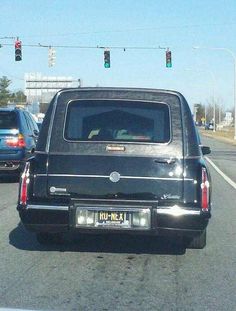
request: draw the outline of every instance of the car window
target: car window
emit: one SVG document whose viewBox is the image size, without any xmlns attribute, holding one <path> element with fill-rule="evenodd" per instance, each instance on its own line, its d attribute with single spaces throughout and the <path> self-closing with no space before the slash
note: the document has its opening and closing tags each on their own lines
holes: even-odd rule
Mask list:
<svg viewBox="0 0 236 311">
<path fill-rule="evenodd" d="M 108 141 L 141 142 L 164 143 L 170 141 L 170 122 L 168 105 L 159 103 L 128 101 L 121 101 L 113 100 L 105 101 L 101 100 L 85 101 L 80 100 L 69 103 L 67 111 L 65 130 L 64 136 L 66 140 L 77 141 Z"/>
<path fill-rule="evenodd" d="M 0 129 L 14 129 L 18 127 L 17 120 L 17 116 L 15 112 L 13 111 L 1 111 L 0 114 Z"/>
<path fill-rule="evenodd" d="M 32 119 L 28 113 L 26 112 L 24 112 L 25 117 L 27 124 L 27 126 L 30 132 L 34 132 L 32 131 L 36 128 L 35 127 L 33 123 Z"/>
<path fill-rule="evenodd" d="M 30 131 L 32 131 L 31 126 L 29 121 L 29 117 L 28 119 L 26 112 L 23 112 L 23 114 L 27 127 L 28 131 L 32 132 Z"/>
<path fill-rule="evenodd" d="M 29 114 L 28 115 L 29 121 L 31 126 L 33 130 L 38 130 L 38 127 L 36 122 L 33 117 Z"/>
</svg>

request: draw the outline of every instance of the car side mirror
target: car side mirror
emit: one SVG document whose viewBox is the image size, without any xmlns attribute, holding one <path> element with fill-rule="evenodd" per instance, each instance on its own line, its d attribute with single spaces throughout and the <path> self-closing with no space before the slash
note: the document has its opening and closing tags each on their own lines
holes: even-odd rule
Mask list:
<svg viewBox="0 0 236 311">
<path fill-rule="evenodd" d="M 212 153 L 211 152 L 211 151 L 210 147 L 201 145 L 202 154 L 204 155 Z"/>
</svg>

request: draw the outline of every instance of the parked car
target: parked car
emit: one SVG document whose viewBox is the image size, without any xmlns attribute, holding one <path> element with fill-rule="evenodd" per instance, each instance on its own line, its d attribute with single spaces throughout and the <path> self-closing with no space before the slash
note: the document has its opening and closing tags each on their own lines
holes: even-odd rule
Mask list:
<svg viewBox="0 0 236 311">
<path fill-rule="evenodd" d="M 149 89 L 101 88 L 62 89 L 53 99 L 46 114 L 39 136 L 36 151 L 26 164 L 21 180 L 18 205 L 19 215 L 26 228 L 37 233 L 39 243 L 46 243 L 68 231 L 75 230 L 80 232 L 113 233 L 125 232 L 132 234 L 171 235 L 175 238 L 180 237 L 186 247 L 203 248 L 206 243 L 206 229 L 211 213 L 211 185 L 210 176 L 202 153 L 210 153 L 210 148 L 203 146 L 201 148 L 189 107 L 184 97 L 179 92 Z"/>
<path fill-rule="evenodd" d="M 26 110 L 19 108 L 1 108 L 0 111 L 0 175 L 11 174 L 19 174 L 24 166 L 25 161 L 30 157 L 35 149 L 38 135 L 38 128 L 36 123 L 30 114 Z"/>
<path fill-rule="evenodd" d="M 211 123 L 207 123 L 205 126 L 205 130 L 214 130 L 214 123 L 210 122 Z"/>
</svg>

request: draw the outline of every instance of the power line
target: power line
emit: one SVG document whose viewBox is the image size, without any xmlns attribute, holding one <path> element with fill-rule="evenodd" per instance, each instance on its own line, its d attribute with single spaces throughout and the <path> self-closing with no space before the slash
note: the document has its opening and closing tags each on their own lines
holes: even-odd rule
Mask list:
<svg viewBox="0 0 236 311">
<path fill-rule="evenodd" d="M 3 36 L 5 37 L 0 37 L 0 39 L 16 39 L 16 37 L 10 36 L 12 37 L 7 36 Z"/>
</svg>

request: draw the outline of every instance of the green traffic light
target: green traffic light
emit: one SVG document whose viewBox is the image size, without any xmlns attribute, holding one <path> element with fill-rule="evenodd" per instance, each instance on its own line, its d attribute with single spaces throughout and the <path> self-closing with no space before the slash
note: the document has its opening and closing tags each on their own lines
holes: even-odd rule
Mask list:
<svg viewBox="0 0 236 311">
<path fill-rule="evenodd" d="M 104 67 L 106 68 L 110 68 L 110 51 L 109 50 L 105 50 L 104 53 Z"/>
<path fill-rule="evenodd" d="M 167 50 L 166 53 L 166 66 L 167 68 L 171 68 L 172 66 L 172 58 L 171 51 Z"/>
</svg>

